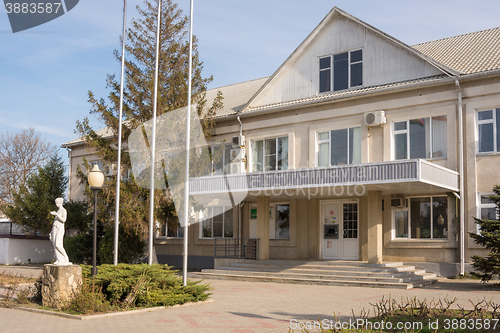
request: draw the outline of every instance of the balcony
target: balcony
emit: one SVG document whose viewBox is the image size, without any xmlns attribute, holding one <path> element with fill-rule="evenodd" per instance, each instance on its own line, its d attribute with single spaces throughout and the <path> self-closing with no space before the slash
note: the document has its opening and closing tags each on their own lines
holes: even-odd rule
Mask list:
<svg viewBox="0 0 500 333">
<path fill-rule="evenodd" d="M 339 191 L 335 192 L 335 188 L 355 190 L 362 186 L 363 192 L 375 190 L 387 193 L 416 194 L 420 193 L 425 194 L 458 191 L 459 174 L 454 171 L 421 159 L 407 160 L 312 168 L 296 169 L 291 170 L 240 174 L 233 174 L 195 178 L 190 179 L 190 194 L 195 195 L 213 194 L 232 192 L 248 192 L 249 196 L 268 195 L 278 190 L 285 191 L 287 196 L 293 196 L 305 189 L 310 191 L 314 189 L 318 192 L 324 193 L 324 189 L 333 188 L 333 192 L 329 190 L 328 195 L 341 195 Z"/>
</svg>

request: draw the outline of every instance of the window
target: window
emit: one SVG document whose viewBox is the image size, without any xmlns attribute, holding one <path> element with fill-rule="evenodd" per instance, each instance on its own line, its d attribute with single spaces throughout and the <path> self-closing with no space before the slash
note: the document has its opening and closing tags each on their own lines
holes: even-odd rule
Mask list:
<svg viewBox="0 0 500 333">
<path fill-rule="evenodd" d="M 275 204 L 275 207 L 270 207 L 275 210 L 274 229 L 274 238 L 271 233 L 270 238 L 279 239 L 289 239 L 290 231 L 290 211 L 289 204 Z M 273 216 L 272 211 L 271 213 L 271 219 Z"/>
<path fill-rule="evenodd" d="M 394 159 L 433 158 L 445 158 L 447 150 L 447 116 L 437 116 L 435 117 L 414 119 L 393 123 Z"/>
<path fill-rule="evenodd" d="M 347 89 L 351 87 L 360 86 L 363 84 L 362 50 L 356 50 L 325 57 L 319 59 L 319 92 L 337 91 Z"/>
<path fill-rule="evenodd" d="M 341 165 L 346 164 L 361 163 L 361 128 L 359 127 L 336 130 L 318 133 L 318 150 L 317 165 L 320 166 Z"/>
<path fill-rule="evenodd" d="M 411 239 L 445 239 L 448 235 L 447 223 L 448 219 L 447 212 L 447 196 L 439 197 L 419 197 L 409 198 L 409 207 L 405 208 L 396 208 L 393 210 L 394 224 L 394 236 L 398 239 L 404 238 Z"/>
<path fill-rule="evenodd" d="M 288 137 L 284 136 L 285 137 L 269 138 L 270 139 L 256 140 L 252 141 L 252 165 L 251 169 L 253 172 L 280 170 L 288 170 Z"/>
<path fill-rule="evenodd" d="M 478 137 L 478 153 L 489 152 L 500 152 L 500 107 L 493 110 L 477 111 Z"/>
<path fill-rule="evenodd" d="M 479 217 L 477 218 L 484 220 L 497 220 L 499 219 L 499 215 L 496 206 L 495 202 L 490 199 L 490 195 L 486 194 L 487 195 L 483 194 L 484 195 L 478 195 L 479 202 L 478 207 L 478 213 Z M 477 225 L 478 230 L 478 234 L 480 231 L 480 227 L 481 226 Z"/>
<path fill-rule="evenodd" d="M 179 221 L 177 217 L 170 217 L 172 218 L 167 218 L 167 220 L 161 223 L 157 221 L 158 231 L 158 236 L 161 237 L 183 237 L 183 229 L 180 225 Z"/>
<path fill-rule="evenodd" d="M 209 147 L 209 151 L 211 156 L 210 163 L 211 161 L 211 174 L 213 175 L 230 174 L 230 150 L 233 148 L 228 144 L 222 144 Z"/>
<path fill-rule="evenodd" d="M 90 162 L 91 169 L 93 169 L 94 165 L 98 165 L 99 169 L 105 176 L 109 176 L 113 175 L 113 170 L 116 166 L 113 164 L 111 168 L 107 165 L 101 160 L 96 160 Z"/>
<path fill-rule="evenodd" d="M 207 212 L 206 216 L 211 216 L 204 220 L 202 224 L 202 238 L 233 238 L 233 211 L 231 207 L 219 206 L 213 206 L 207 208 Z"/>
</svg>

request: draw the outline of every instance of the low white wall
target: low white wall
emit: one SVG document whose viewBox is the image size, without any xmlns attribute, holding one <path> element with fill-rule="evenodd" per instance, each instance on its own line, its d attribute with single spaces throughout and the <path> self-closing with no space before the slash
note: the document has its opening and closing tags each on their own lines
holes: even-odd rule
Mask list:
<svg viewBox="0 0 500 333">
<path fill-rule="evenodd" d="M 30 262 L 33 263 L 49 263 L 53 260 L 54 252 L 53 245 L 49 240 L 29 239 L 7 238 L 0 238 L 0 264 L 26 264 Z"/>
</svg>

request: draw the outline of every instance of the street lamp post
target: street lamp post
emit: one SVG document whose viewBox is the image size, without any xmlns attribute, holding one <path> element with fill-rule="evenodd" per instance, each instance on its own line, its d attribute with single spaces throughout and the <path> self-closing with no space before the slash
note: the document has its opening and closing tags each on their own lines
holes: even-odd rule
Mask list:
<svg viewBox="0 0 500 333">
<path fill-rule="evenodd" d="M 93 242 L 93 261 L 92 276 L 95 276 L 97 273 L 96 261 L 97 247 L 97 194 L 98 190 L 102 187 L 104 180 L 104 176 L 96 163 L 93 168 L 89 173 L 88 177 L 88 181 L 90 189 L 94 192 L 94 219 Z"/>
</svg>

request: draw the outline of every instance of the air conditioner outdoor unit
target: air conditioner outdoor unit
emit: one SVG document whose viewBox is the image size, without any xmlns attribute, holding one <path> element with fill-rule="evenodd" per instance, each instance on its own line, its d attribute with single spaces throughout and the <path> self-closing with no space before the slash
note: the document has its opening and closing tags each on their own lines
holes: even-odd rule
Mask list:
<svg viewBox="0 0 500 333">
<path fill-rule="evenodd" d="M 404 208 L 408 207 L 407 206 L 407 199 L 405 198 L 391 198 L 391 207 Z"/>
<path fill-rule="evenodd" d="M 244 159 L 245 157 L 245 148 L 236 148 L 230 150 L 230 160 L 233 161 L 239 161 Z"/>
<path fill-rule="evenodd" d="M 240 161 L 236 162 L 231 162 L 230 165 L 230 173 L 233 174 L 245 173 L 245 164 L 243 161 Z"/>
<path fill-rule="evenodd" d="M 370 112 L 365 113 L 364 116 L 364 122 L 366 126 L 376 126 L 381 125 L 386 123 L 385 111 L 381 110 L 380 111 Z"/>
<path fill-rule="evenodd" d="M 245 136 L 237 136 L 232 138 L 232 144 L 233 148 L 242 147 L 245 145 Z"/>
</svg>

